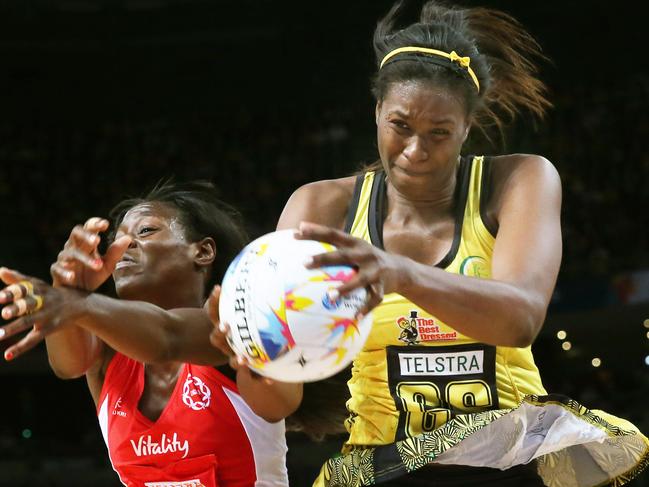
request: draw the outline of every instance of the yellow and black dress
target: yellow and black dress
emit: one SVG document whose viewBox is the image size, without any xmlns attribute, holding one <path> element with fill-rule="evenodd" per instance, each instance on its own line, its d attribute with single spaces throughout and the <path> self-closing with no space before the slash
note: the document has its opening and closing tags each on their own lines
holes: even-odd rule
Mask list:
<svg viewBox="0 0 649 487">
<path fill-rule="evenodd" d="M 496 347 L 477 342 L 459 333 L 398 294 L 389 294 L 373 312 L 373 329 L 362 351 L 355 360 L 348 386 L 352 396 L 346 403 L 350 414 L 346 422 L 349 437 L 340 455 L 327 461 L 314 485 L 346 487 L 377 484 L 404 475 L 430 463 L 507 469 L 536 460 L 539 475 L 547 486 L 577 486 L 622 485 L 649 464 L 649 441 L 630 423 L 598 411 L 592 411 L 563 396 L 546 394 L 530 348 Z M 449 272 L 480 278 L 490 278 L 492 257 L 495 239 L 481 216 L 481 191 L 488 187 L 484 182 L 489 160 L 482 157 L 465 157 L 460 161 L 456 207 L 455 235 L 450 251 L 437 266 Z M 385 173 L 379 171 L 359 176 L 347 223 L 347 232 L 382 248 L 382 231 L 385 209 Z"/>
</svg>

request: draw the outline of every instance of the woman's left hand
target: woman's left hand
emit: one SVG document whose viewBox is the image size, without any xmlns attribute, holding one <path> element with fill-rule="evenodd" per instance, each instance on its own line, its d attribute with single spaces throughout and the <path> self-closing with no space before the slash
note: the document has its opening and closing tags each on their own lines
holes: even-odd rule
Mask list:
<svg viewBox="0 0 649 487">
<path fill-rule="evenodd" d="M 5 351 L 5 359 L 10 360 L 23 354 L 28 351 L 40 342 L 48 335 L 70 321 L 74 314 L 74 308 L 71 304 L 85 298 L 89 293 L 69 288 L 55 288 L 40 280 L 6 268 L 0 268 L 0 278 L 7 286 L 0 290 L 0 313 L 3 320 L 14 320 L 4 327 L 0 327 L 0 341 L 27 330 L 31 330 L 24 337 Z"/>
<path fill-rule="evenodd" d="M 385 295 L 397 291 L 404 274 L 405 258 L 401 256 L 387 253 L 361 239 L 352 236 L 340 230 L 312 223 L 302 222 L 295 234 L 296 239 L 313 240 L 329 243 L 337 247 L 336 251 L 319 254 L 313 257 L 311 261 L 304 265 L 308 268 L 314 268 L 337 265 L 350 265 L 357 269 L 356 275 L 336 289 L 339 296 L 343 296 L 358 288 L 365 288 L 368 293 L 366 303 L 357 313 L 358 318 L 365 315 L 380 303 Z"/>
</svg>

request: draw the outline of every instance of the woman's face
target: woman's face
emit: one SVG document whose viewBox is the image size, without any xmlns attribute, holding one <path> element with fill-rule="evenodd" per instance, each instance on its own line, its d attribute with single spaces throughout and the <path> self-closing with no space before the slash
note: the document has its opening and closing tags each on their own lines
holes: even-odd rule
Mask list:
<svg viewBox="0 0 649 487">
<path fill-rule="evenodd" d="M 175 209 L 162 203 L 154 202 L 146 202 L 135 206 L 126 213 L 116 232 L 116 238 L 125 235 L 131 235 L 132 242 L 122 258 L 117 264 L 113 274 L 117 293 L 120 298 L 146 301 L 161 305 L 167 298 L 171 299 L 175 293 L 182 294 L 181 290 L 196 287 L 194 283 L 198 277 L 202 282 L 202 278 L 195 263 L 196 246 L 186 239 L 185 230 Z"/>
<path fill-rule="evenodd" d="M 470 124 L 464 104 L 460 98 L 450 91 L 417 81 L 408 81 L 393 84 L 382 101 L 377 104 L 376 114 L 378 149 L 383 166 L 391 182 L 397 187 L 416 187 L 431 188 L 430 181 L 444 179 L 455 170 L 461 148 L 469 132 Z"/>
</svg>

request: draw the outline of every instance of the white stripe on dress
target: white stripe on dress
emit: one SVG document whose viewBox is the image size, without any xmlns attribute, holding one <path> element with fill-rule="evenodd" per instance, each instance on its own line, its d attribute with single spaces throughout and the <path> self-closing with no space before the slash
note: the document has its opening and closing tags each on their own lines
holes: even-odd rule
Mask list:
<svg viewBox="0 0 649 487">
<path fill-rule="evenodd" d="M 253 453 L 256 471 L 256 478 L 255 487 L 288 487 L 288 477 L 286 465 L 286 459 L 287 447 L 285 435 L 285 425 L 283 420 L 276 423 L 270 423 L 261 418 L 254 413 L 240 395 L 224 387 L 222 388 L 236 411 L 248 437 Z"/>
</svg>

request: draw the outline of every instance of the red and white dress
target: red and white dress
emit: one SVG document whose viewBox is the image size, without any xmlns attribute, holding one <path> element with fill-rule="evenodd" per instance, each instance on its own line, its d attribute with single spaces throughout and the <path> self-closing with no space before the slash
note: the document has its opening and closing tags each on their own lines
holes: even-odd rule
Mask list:
<svg viewBox="0 0 649 487">
<path fill-rule="evenodd" d="M 184 364 L 168 403 L 155 423 L 145 417 L 137 408 L 144 388 L 144 365 L 116 352 L 108 367 L 99 400 L 98 419 L 113 467 L 124 485 L 135 487 L 275 487 L 288 485 L 285 457 L 287 450 L 284 423 L 269 423 L 254 414 L 237 392 L 236 384 L 213 367 Z"/>
</svg>

